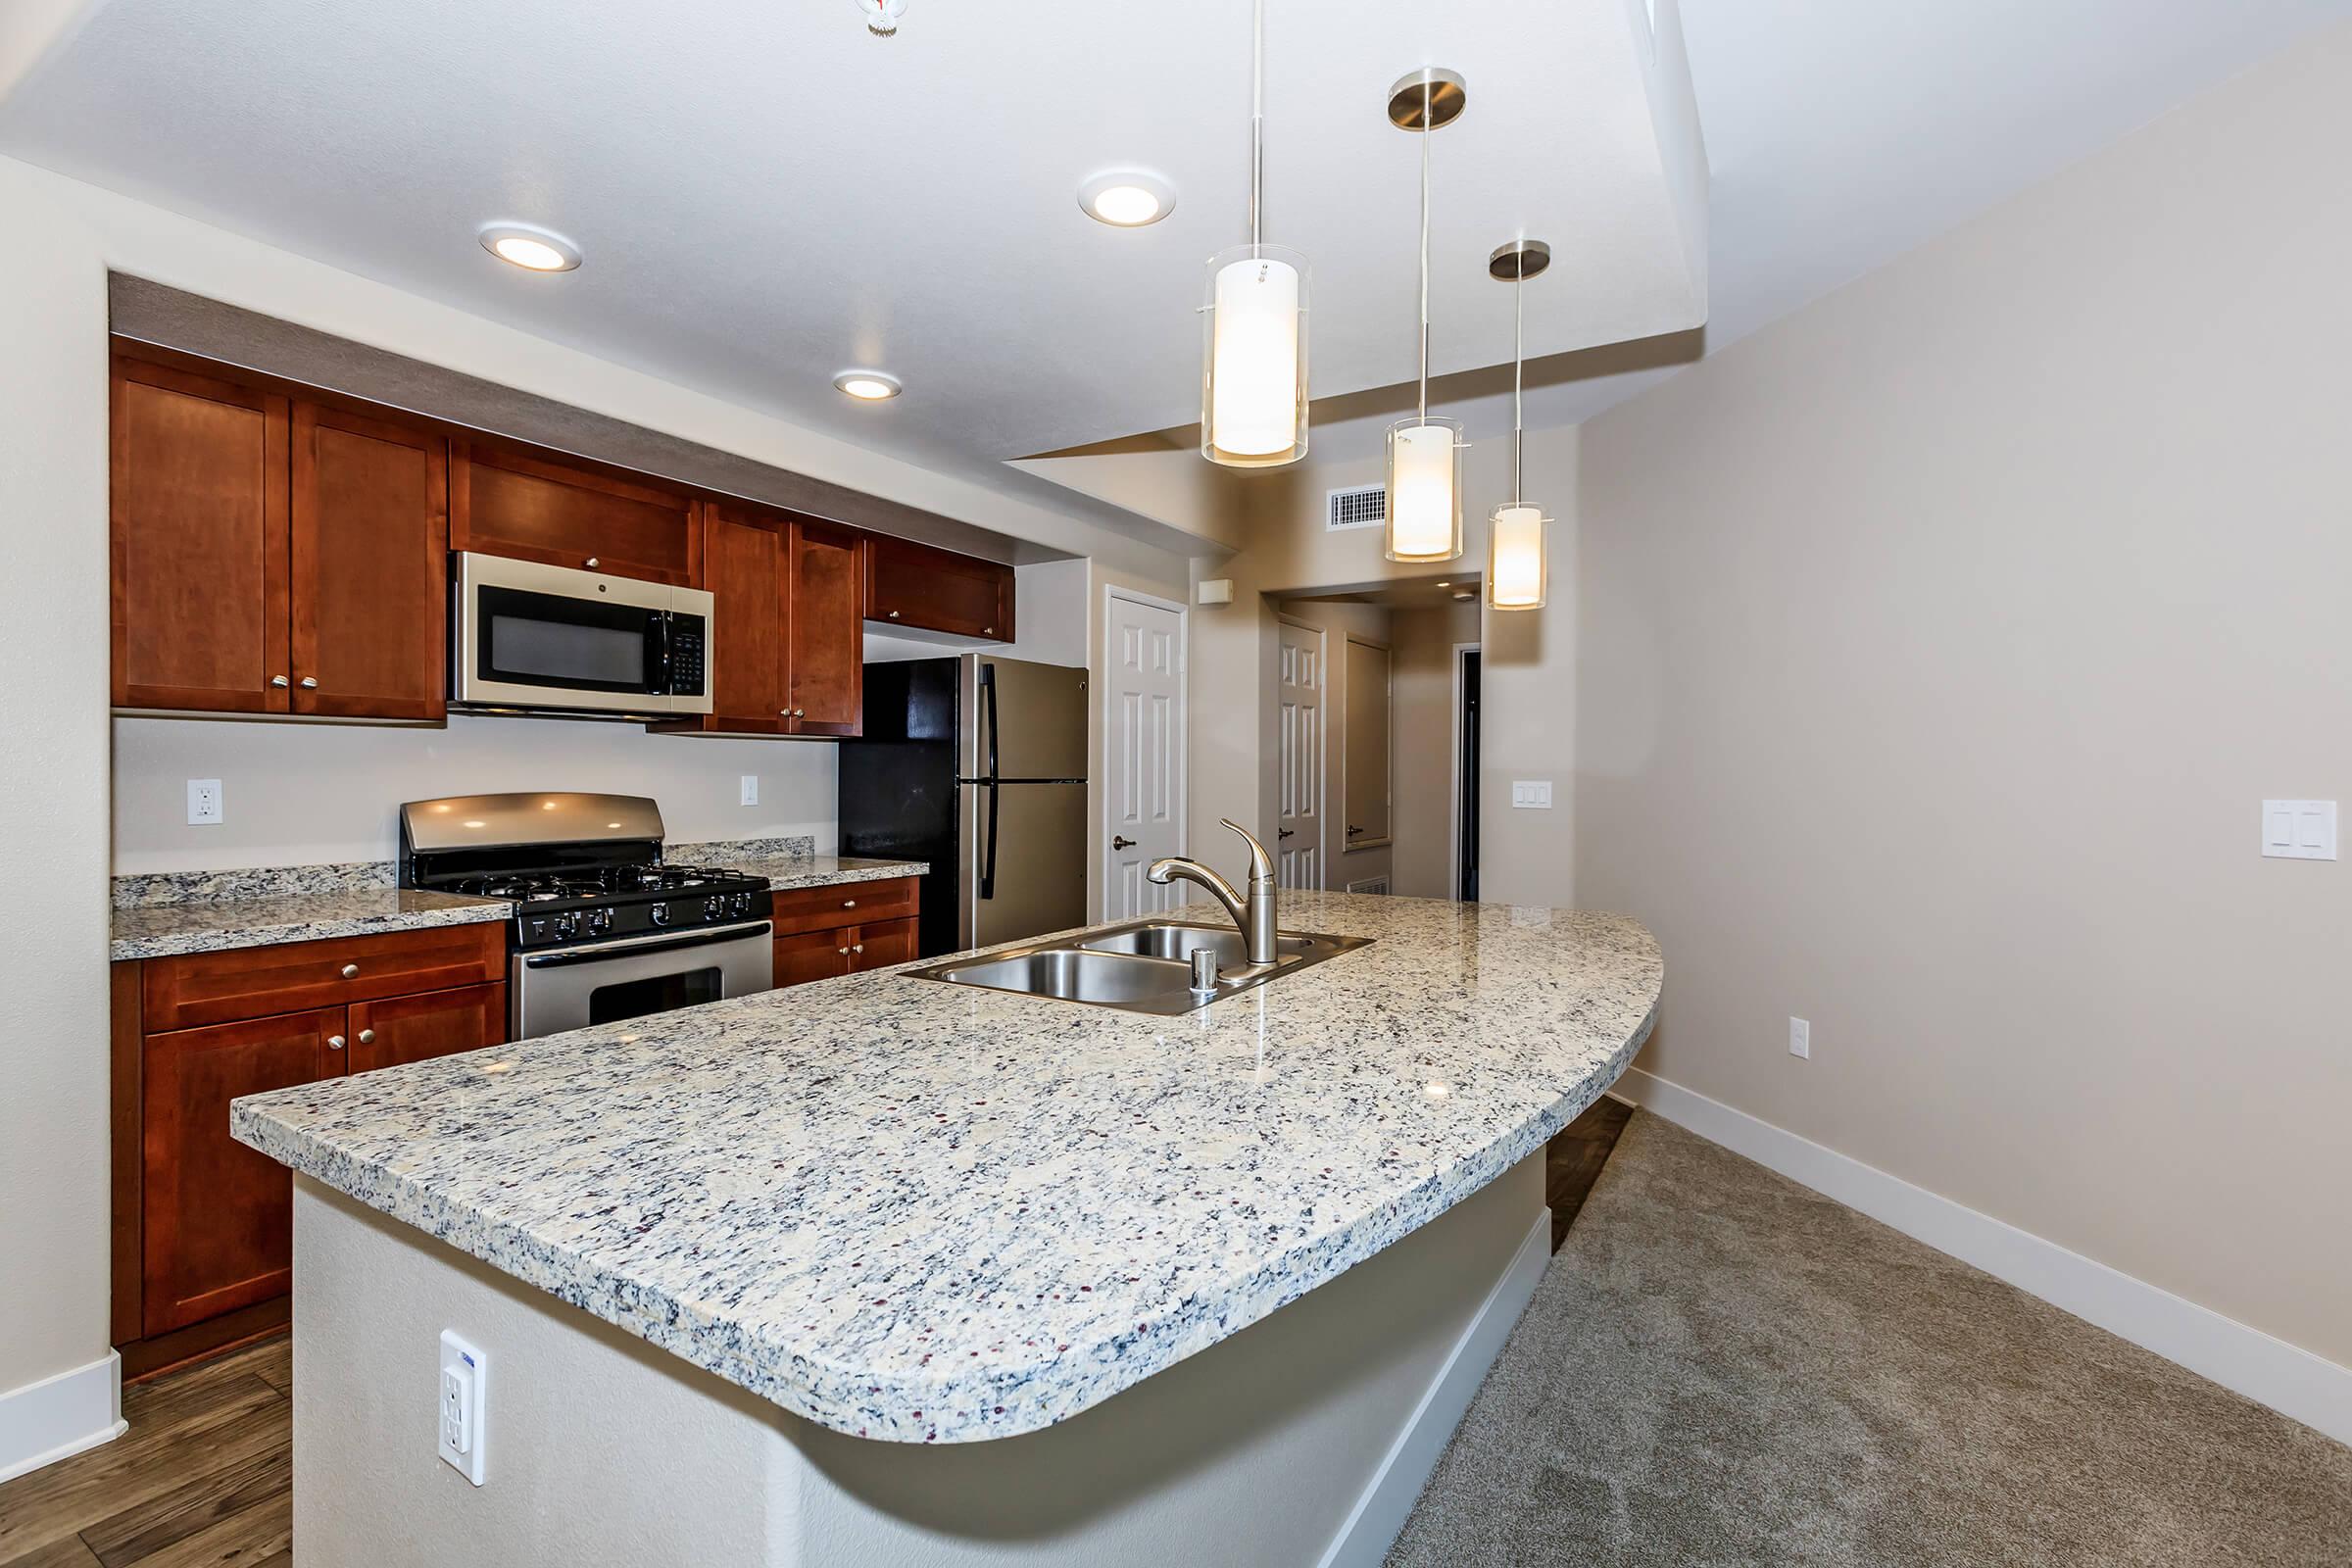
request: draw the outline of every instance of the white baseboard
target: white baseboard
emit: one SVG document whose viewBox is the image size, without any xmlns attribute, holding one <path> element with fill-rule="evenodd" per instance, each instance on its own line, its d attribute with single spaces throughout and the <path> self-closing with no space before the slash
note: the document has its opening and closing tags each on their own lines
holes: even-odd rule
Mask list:
<svg viewBox="0 0 2352 1568">
<path fill-rule="evenodd" d="M 0 1483 L 116 1439 L 127 1428 L 121 1415 L 120 1355 L 112 1350 L 102 1359 L 0 1395 Z"/>
<path fill-rule="evenodd" d="M 2352 1371 L 2171 1293 L 1636 1067 L 1625 1072 L 1614 1094 L 2136 1345 L 2336 1440 L 2352 1445 Z"/>
<path fill-rule="evenodd" d="M 1536 1290 L 1551 1257 L 1552 1211 L 1545 1206 L 1468 1325 L 1321 1559 L 1319 1568 L 1376 1568 L 1385 1558 L 1435 1465 Z"/>
</svg>

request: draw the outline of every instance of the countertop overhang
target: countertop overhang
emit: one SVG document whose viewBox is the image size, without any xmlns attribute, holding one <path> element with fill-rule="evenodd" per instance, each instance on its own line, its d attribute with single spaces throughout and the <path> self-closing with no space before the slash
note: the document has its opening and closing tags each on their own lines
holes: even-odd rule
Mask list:
<svg viewBox="0 0 2352 1568">
<path fill-rule="evenodd" d="M 876 971 L 244 1099 L 232 1104 L 233 1135 L 270 1157 L 826 1428 L 878 1440 L 951 1443 L 1013 1436 L 1060 1421 L 1248 1326 L 1420 1227 L 1543 1146 L 1613 1083 L 1649 1034 L 1664 971 L 1652 935 L 1623 915 L 1371 896 L 1286 894 L 1285 926 L 1374 938 L 1371 945 L 1182 1018 L 1160 1019 Z"/>
</svg>

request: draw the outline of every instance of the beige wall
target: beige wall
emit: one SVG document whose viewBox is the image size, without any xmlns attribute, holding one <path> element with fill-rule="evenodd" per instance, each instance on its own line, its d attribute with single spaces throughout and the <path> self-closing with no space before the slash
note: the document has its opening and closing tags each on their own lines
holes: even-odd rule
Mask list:
<svg viewBox="0 0 2352 1568">
<path fill-rule="evenodd" d="M 2352 799 L 2352 447 L 2344 433 L 2352 220 L 2341 157 L 2352 136 L 2352 30 L 2341 30 L 2196 100 L 2127 140 L 1586 426 L 1582 452 L 1576 865 L 1578 902 L 1641 915 L 1662 939 L 1670 975 L 1648 1069 L 2337 1362 L 2351 1363 L 2352 1048 L 2352 865 L 2259 858 L 2258 806 L 2265 797 Z M 1811 1060 L 1786 1053 L 1788 1015 L 1811 1019 Z"/>
<path fill-rule="evenodd" d="M 0 732 L 8 737 L 0 780 L 0 948 L 7 991 L 0 1057 L 0 1395 L 107 1356 L 107 871 L 108 638 L 105 276 L 94 236 L 1 159 L 0 166 L 0 505 L 16 595 L 0 625 L 0 657 L 11 675 L 0 687 Z"/>
<path fill-rule="evenodd" d="M 1398 610 L 1392 613 L 1396 838 L 1393 859 L 1393 891 L 1401 896 L 1453 898 L 1456 891 L 1452 872 L 1455 812 L 1454 652 L 1456 644 L 1480 642 L 1480 606 L 1474 601 L 1428 609 Z"/>
</svg>

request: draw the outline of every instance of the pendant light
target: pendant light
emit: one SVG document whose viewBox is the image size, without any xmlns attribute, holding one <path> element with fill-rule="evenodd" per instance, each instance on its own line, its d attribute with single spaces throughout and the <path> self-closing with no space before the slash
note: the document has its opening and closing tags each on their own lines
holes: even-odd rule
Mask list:
<svg viewBox="0 0 2352 1568">
<path fill-rule="evenodd" d="M 1250 242 L 1217 253 L 1207 262 L 1200 452 L 1211 462 L 1234 467 L 1275 466 L 1300 460 L 1308 448 L 1307 309 L 1309 268 L 1305 257 L 1296 250 L 1262 243 L 1264 0 L 1257 0 L 1254 9 Z"/>
<path fill-rule="evenodd" d="M 1387 559 L 1397 562 L 1430 563 L 1451 561 L 1462 555 L 1460 421 L 1428 416 L 1429 316 L 1430 135 L 1458 117 L 1467 102 L 1463 79 L 1455 73 L 1432 67 L 1408 74 L 1390 88 L 1388 114 L 1393 124 L 1421 135 L 1421 205 L 1419 246 L 1419 385 L 1416 416 L 1393 423 L 1387 434 Z"/>
<path fill-rule="evenodd" d="M 1549 248 L 1544 242 L 1521 239 L 1501 246 L 1491 255 L 1489 269 L 1492 277 L 1512 282 L 1514 293 L 1514 415 L 1510 501 L 1494 509 L 1490 515 L 1490 545 L 1486 577 L 1486 605 L 1496 612 L 1543 609 L 1547 589 L 1547 519 L 1539 507 L 1525 503 L 1522 490 L 1523 405 L 1523 286 L 1525 279 L 1541 274 L 1549 264 Z"/>
</svg>

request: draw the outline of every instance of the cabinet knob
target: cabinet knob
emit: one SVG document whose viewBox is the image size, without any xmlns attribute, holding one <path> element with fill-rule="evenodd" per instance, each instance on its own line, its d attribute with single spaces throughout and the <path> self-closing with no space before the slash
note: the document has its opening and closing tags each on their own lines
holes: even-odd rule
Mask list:
<svg viewBox="0 0 2352 1568">
<path fill-rule="evenodd" d="M 846 956 L 850 952 L 850 948 L 844 947 L 836 950 L 838 954 Z"/>
<path fill-rule="evenodd" d="M 586 567 L 591 568 L 596 568 L 600 566 L 600 558 L 592 556 L 586 559 L 585 564 Z"/>
<path fill-rule="evenodd" d="M 348 979 L 357 978 L 361 972 L 360 966 L 356 963 L 345 963 L 340 971 L 343 978 Z"/>
<path fill-rule="evenodd" d="M 338 1034 L 328 1036 L 326 1043 L 331 1050 L 343 1050 L 346 1044 L 345 1036 Z"/>
<path fill-rule="evenodd" d="M 801 717 L 805 716 L 805 710 L 796 708 L 792 711 L 792 716 L 796 717 Z"/>
<path fill-rule="evenodd" d="M 307 676 L 300 679 L 299 685 L 306 689 L 316 689 L 318 683 L 316 677 Z"/>
<path fill-rule="evenodd" d="M 887 612 L 887 618 L 894 619 L 901 618 L 901 611 L 893 610 Z"/>
<path fill-rule="evenodd" d="M 856 954 L 862 954 L 863 948 L 862 943 L 853 944 L 850 951 Z"/>
<path fill-rule="evenodd" d="M 855 907 L 857 901 L 854 899 L 849 899 L 844 901 L 843 907 Z"/>
<path fill-rule="evenodd" d="M 984 635 L 992 636 L 996 634 L 993 625 L 984 627 Z"/>
<path fill-rule="evenodd" d="M 281 675 L 271 678 L 270 685 L 275 688 L 286 688 L 290 685 L 288 677 Z"/>
<path fill-rule="evenodd" d="M 358 1038 L 361 1044 L 371 1044 L 375 1038 L 375 1031 L 371 1028 L 364 1028 L 359 1033 Z"/>
</svg>

